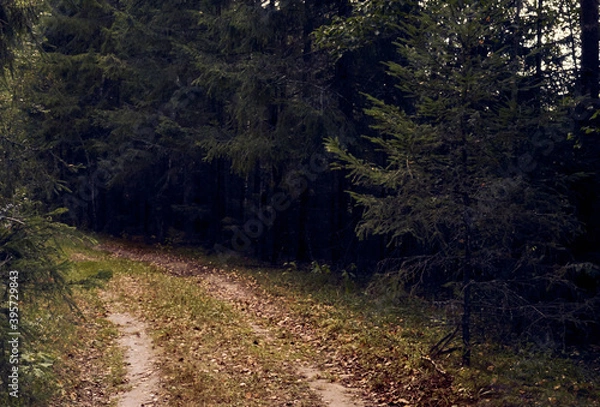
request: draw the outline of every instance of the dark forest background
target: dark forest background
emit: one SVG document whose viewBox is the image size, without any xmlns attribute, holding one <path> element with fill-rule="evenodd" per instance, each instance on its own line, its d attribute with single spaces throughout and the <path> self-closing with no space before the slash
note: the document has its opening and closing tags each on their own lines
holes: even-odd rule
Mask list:
<svg viewBox="0 0 600 407">
<path fill-rule="evenodd" d="M 278 265 L 290 262 L 352 275 L 363 282 L 378 274 L 373 287 L 402 296 L 407 292 L 461 307 L 461 325 L 467 363 L 472 323 L 484 322 L 501 334 L 522 335 L 556 347 L 597 343 L 600 270 L 600 139 L 598 133 L 598 3 L 594 0 L 409 1 L 405 0 L 50 0 L 43 2 L 4 1 L 0 7 L 0 53 L 5 71 L 0 120 L 0 209 L 3 270 L 26 267 L 14 262 L 36 257 L 59 223 L 149 243 L 200 246 L 227 259 L 233 256 L 251 257 Z M 39 280 L 32 267 L 31 284 Z"/>
</svg>

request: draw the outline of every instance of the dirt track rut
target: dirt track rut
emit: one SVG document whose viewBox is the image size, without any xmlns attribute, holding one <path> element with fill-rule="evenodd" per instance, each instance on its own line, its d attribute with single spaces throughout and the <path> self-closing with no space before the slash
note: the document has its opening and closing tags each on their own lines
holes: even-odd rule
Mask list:
<svg viewBox="0 0 600 407">
<path fill-rule="evenodd" d="M 262 297 L 251 287 L 246 286 L 231 275 L 209 265 L 204 265 L 166 253 L 161 253 L 147 249 L 128 249 L 114 245 L 103 245 L 98 248 L 111 252 L 115 256 L 149 263 L 175 275 L 184 276 L 193 275 L 202 276 L 210 288 L 209 293 L 218 299 L 236 304 L 240 310 L 262 319 L 280 321 L 279 326 L 286 325 L 299 336 L 299 340 L 310 340 L 313 335 L 310 328 L 301 322 L 291 320 L 288 313 L 271 300 Z M 122 331 L 121 345 L 126 349 L 127 359 L 129 366 L 128 379 L 133 388 L 121 397 L 118 407 L 153 407 L 154 396 L 157 392 L 158 376 L 152 364 L 154 359 L 151 343 L 146 334 L 144 325 L 128 314 L 112 314 L 110 318 Z M 298 369 L 298 376 L 305 379 L 312 390 L 323 400 L 324 406 L 333 407 L 366 407 L 365 402 L 360 399 L 357 390 L 324 379 L 325 373 L 315 366 L 305 366 Z M 256 334 L 268 340 L 271 335 L 269 330 L 249 322 Z"/>
</svg>

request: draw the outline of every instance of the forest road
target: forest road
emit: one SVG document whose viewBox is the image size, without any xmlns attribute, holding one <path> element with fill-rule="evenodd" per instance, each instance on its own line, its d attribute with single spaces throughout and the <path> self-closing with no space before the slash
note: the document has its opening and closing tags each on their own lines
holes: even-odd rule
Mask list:
<svg viewBox="0 0 600 407">
<path fill-rule="evenodd" d="M 299 326 L 291 319 L 289 314 L 275 303 L 260 297 L 259 291 L 247 286 L 222 270 L 149 248 L 134 249 L 112 244 L 103 244 L 97 248 L 110 252 L 114 256 L 149 263 L 175 275 L 198 275 L 203 277 L 210 287 L 209 294 L 220 300 L 245 305 L 240 309 L 256 318 L 257 316 L 267 319 L 277 316 L 291 326 Z M 109 315 L 109 320 L 119 327 L 121 332 L 120 345 L 125 349 L 127 366 L 127 380 L 131 385 L 131 389 L 119 398 L 118 407 L 152 407 L 159 387 L 159 373 L 155 365 L 156 359 L 151 341 L 148 337 L 145 324 L 129 314 L 114 313 Z M 368 407 L 365 401 L 361 400 L 358 390 L 324 379 L 328 375 L 315 365 L 298 367 L 297 374 L 300 380 L 305 380 L 311 389 L 322 401 L 322 407 Z M 269 330 L 248 322 L 256 334 L 265 338 L 267 343 L 272 334 Z M 299 337 L 310 336 L 310 328 L 306 327 Z"/>
<path fill-rule="evenodd" d="M 156 364 L 156 358 L 151 339 L 148 337 L 146 324 L 127 313 L 110 313 L 107 319 L 117 326 L 121 334 L 118 341 L 119 345 L 123 348 L 125 354 L 126 372 L 126 380 L 130 388 L 124 393 L 118 396 L 117 407 L 150 407 L 155 405 L 159 388 L 159 376 Z"/>
</svg>

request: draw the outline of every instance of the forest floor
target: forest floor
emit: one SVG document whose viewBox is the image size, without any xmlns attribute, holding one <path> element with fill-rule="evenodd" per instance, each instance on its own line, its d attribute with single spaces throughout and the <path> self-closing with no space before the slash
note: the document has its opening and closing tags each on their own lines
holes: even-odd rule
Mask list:
<svg viewBox="0 0 600 407">
<path fill-rule="evenodd" d="M 206 287 L 206 293 L 219 300 L 231 304 L 243 305 L 241 311 L 252 309 L 252 317 L 245 322 L 250 328 L 254 337 L 253 344 L 257 346 L 262 343 L 277 349 L 275 333 L 250 320 L 257 317 L 284 319 L 290 315 L 275 303 L 266 301 L 242 283 L 231 278 L 221 270 L 169 255 L 145 250 L 134 250 L 111 244 L 106 244 L 98 247 L 118 257 L 148 263 L 179 277 L 197 276 L 195 283 Z M 160 392 L 158 372 L 160 365 L 155 347 L 148 338 L 146 323 L 127 313 L 109 313 L 108 319 L 119 326 L 121 333 L 120 345 L 125 348 L 127 369 L 126 380 L 130 388 L 116 398 L 118 407 L 158 406 L 168 401 L 168 396 L 163 394 L 161 401 L 157 396 Z M 292 401 L 286 391 L 274 392 L 269 398 L 269 405 L 320 405 L 319 400 L 331 407 L 361 407 L 366 405 L 360 398 L 356 389 L 322 378 L 328 375 L 314 365 L 297 358 L 298 366 L 291 365 L 286 374 L 295 376 L 299 387 L 304 387 L 299 393 L 307 393 L 302 401 L 296 394 Z M 140 288 L 135 279 L 115 282 L 123 290 L 139 294 Z M 114 284 L 104 291 L 106 297 L 113 296 L 108 302 L 113 308 L 114 304 Z M 241 368 L 242 375 L 238 384 L 242 385 L 252 370 Z M 226 344 L 220 350 L 222 356 L 227 354 L 227 347 L 237 347 L 235 342 Z M 244 396 L 245 400 L 253 398 L 253 392 L 246 392 Z M 190 400 L 189 403 L 203 403 L 207 401 Z M 227 363 L 221 363 L 221 368 L 227 371 Z M 236 369 L 227 373 L 236 377 Z M 312 394 L 301 384 L 307 384 Z M 219 404 L 225 404 L 227 400 L 220 400 Z M 235 400 L 231 400 L 227 402 L 238 404 Z"/>
<path fill-rule="evenodd" d="M 108 407 L 216 406 L 265 407 L 373 407 L 388 406 L 418 407 L 488 406 L 600 406 L 597 373 L 577 361 L 541 354 L 528 348 L 517 351 L 492 344 L 479 344 L 475 350 L 473 364 L 469 369 L 459 366 L 460 355 L 453 351 L 434 360 L 428 357 L 429 348 L 449 330 L 447 313 L 407 299 L 405 304 L 390 304 L 381 299 L 375 301 L 360 293 L 353 293 L 353 285 L 347 279 L 335 280 L 334 276 L 292 269 L 272 269 L 243 260 L 246 266 L 220 264 L 213 258 L 195 253 L 107 241 L 93 248 L 79 245 L 66 249 L 75 270 L 69 278 L 76 287 L 75 300 L 83 321 L 62 326 L 59 334 L 65 355 L 54 364 L 59 390 L 49 406 Z"/>
</svg>

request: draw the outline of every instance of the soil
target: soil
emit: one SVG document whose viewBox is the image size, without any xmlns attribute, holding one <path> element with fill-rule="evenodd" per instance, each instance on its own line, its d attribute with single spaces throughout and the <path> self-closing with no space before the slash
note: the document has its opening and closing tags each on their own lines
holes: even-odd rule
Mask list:
<svg viewBox="0 0 600 407">
<path fill-rule="evenodd" d="M 151 341 L 146 332 L 147 329 L 145 324 L 127 313 L 110 313 L 107 319 L 119 327 L 121 334 L 118 342 L 120 346 L 124 348 L 127 371 L 126 379 L 129 385 L 130 389 L 123 394 L 117 396 L 118 398 L 117 407 L 150 407 L 155 406 L 159 389 L 159 373 L 155 364 L 156 359 L 154 349 Z"/>
</svg>

